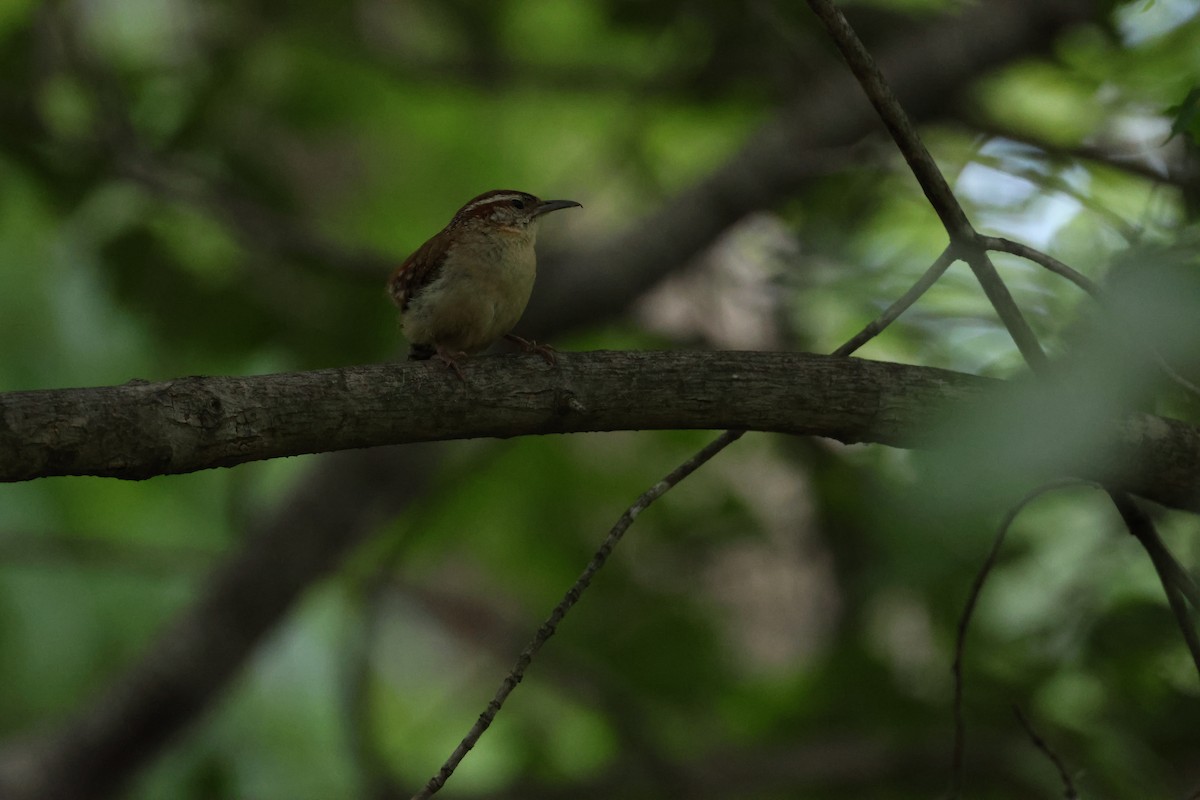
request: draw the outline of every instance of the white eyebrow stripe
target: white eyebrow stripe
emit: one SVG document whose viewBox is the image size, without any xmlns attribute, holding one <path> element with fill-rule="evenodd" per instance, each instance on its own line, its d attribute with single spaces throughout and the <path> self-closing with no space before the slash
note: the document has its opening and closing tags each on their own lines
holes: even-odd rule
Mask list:
<svg viewBox="0 0 1200 800">
<path fill-rule="evenodd" d="M 481 206 L 491 204 L 500 201 L 523 200 L 525 195 L 517 193 L 506 193 L 486 194 L 460 209 L 460 213 L 465 213 Z"/>
</svg>

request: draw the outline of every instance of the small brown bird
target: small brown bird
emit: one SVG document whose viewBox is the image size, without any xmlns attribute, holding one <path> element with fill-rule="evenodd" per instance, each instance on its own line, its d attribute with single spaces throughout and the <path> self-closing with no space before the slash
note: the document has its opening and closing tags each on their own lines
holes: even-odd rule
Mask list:
<svg viewBox="0 0 1200 800">
<path fill-rule="evenodd" d="M 492 190 L 469 201 L 454 216 L 444 229 L 426 242 L 394 271 L 388 283 L 389 295 L 400 310 L 402 331 L 410 343 L 410 361 L 436 357 L 465 379 L 458 361 L 489 346 L 502 337 L 508 337 L 528 351 L 538 351 L 551 363 L 555 362 L 550 349 L 510 334 L 528 303 L 536 274 L 535 240 L 539 218 L 549 212 L 582 204 L 568 200 L 544 201 L 530 194 L 512 190 Z"/>
</svg>

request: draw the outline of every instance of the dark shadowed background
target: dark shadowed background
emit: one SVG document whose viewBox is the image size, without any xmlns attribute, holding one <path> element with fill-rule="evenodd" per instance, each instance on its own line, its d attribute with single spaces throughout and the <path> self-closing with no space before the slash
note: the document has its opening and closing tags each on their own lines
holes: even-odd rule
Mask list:
<svg viewBox="0 0 1200 800">
<path fill-rule="evenodd" d="M 766 0 L 359 0 L 345 3 L 206 0 L 8 0 L 0 5 L 0 391 L 112 384 L 204 374 L 245 375 L 397 360 L 407 351 L 382 286 L 388 270 L 442 226 L 466 199 L 491 188 L 514 188 L 585 205 L 542 224 L 540 278 L 520 332 L 566 349 L 833 350 L 906 290 L 945 247 L 945 232 L 859 90 L 804 4 Z M 1078 288 L 1033 264 L 998 254 L 997 265 L 1072 393 L 1053 414 L 1012 405 L 948 425 L 956 446 L 935 454 L 751 433 L 645 513 L 443 794 L 455 798 L 931 798 L 950 786 L 955 625 L 1003 513 L 1032 488 L 1027 453 L 1089 453 L 1094 415 L 1128 407 L 1200 422 L 1200 402 L 1166 374 L 1200 384 L 1200 2 L 875 0 L 846 8 L 978 229 L 1047 250 L 1109 290 L 1116 313 L 1103 312 Z M 158 798 L 288 800 L 409 797 L 443 763 L 521 650 L 626 505 L 713 436 L 703 432 L 630 432 L 423 445 L 293 458 L 139 482 L 55 477 L 0 488 L 0 777 L 31 796 Z M 1200 685 L 1149 561 L 1101 493 L 1083 486 L 1046 494 L 1018 517 L 974 617 L 965 664 L 966 794 L 970 799 L 1062 796 L 1059 776 L 1012 714 L 1018 705 L 1088 798 L 1183 798 L 1200 788 Z M 1005 378 L 1026 376 L 1020 357 L 965 265 L 961 264 L 860 356 Z M 1152 509 L 1165 541 L 1193 574 L 1200 563 L 1200 528 L 1194 515 Z"/>
</svg>

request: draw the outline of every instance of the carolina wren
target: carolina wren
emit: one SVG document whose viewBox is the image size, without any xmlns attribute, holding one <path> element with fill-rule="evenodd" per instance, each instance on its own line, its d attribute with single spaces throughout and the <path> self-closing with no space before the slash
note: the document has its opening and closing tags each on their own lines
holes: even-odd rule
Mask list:
<svg viewBox="0 0 1200 800">
<path fill-rule="evenodd" d="M 507 337 L 529 350 L 537 350 L 553 364 L 551 350 L 508 333 L 518 322 L 529 300 L 536 274 L 535 242 L 538 222 L 545 213 L 582 204 L 568 200 L 544 201 L 530 194 L 512 190 L 492 190 L 467 202 L 443 229 L 397 267 L 388 281 L 388 294 L 400 310 L 401 328 L 410 345 L 410 361 L 436 357 L 464 378 L 459 360 L 488 347 L 502 337 Z"/>
</svg>

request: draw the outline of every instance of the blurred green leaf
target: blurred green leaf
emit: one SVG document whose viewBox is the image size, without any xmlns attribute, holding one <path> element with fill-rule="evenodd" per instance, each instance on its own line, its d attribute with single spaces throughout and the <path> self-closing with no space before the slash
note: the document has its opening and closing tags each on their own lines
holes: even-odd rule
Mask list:
<svg viewBox="0 0 1200 800">
<path fill-rule="evenodd" d="M 1182 102 L 1167 108 L 1166 113 L 1172 117 L 1172 123 L 1170 133 L 1167 139 L 1169 141 L 1179 134 L 1186 134 L 1191 138 L 1194 144 L 1200 145 L 1200 87 L 1193 87 L 1188 93 Z"/>
</svg>

